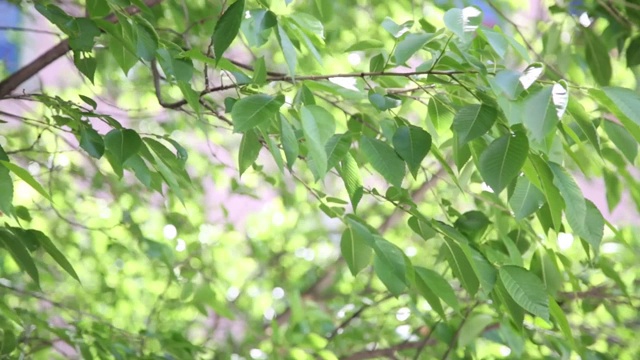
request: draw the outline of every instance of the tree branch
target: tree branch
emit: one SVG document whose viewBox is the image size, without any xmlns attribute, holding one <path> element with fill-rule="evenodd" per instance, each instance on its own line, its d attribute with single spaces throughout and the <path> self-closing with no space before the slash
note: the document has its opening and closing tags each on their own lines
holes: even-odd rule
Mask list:
<svg viewBox="0 0 640 360">
<path fill-rule="evenodd" d="M 14 90 L 23 83 L 38 73 L 50 64 L 67 53 L 70 49 L 69 40 L 65 39 L 28 64 L 6 78 L 0 83 L 0 98 L 3 98 Z M 146 0 L 145 3 L 149 8 L 159 4 L 163 0 Z M 141 9 L 134 7 L 129 7 L 125 11 L 131 15 L 139 13 Z M 112 22 L 117 22 L 118 20 L 114 14 L 107 16 L 106 20 Z"/>
</svg>

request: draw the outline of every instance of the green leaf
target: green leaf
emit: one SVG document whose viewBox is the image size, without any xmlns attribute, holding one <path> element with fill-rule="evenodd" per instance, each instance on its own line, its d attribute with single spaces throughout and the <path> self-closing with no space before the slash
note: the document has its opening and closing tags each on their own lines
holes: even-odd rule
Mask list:
<svg viewBox="0 0 640 360">
<path fill-rule="evenodd" d="M 480 284 L 475 270 L 469 258 L 461 247 L 449 237 L 445 236 L 443 249 L 448 262 L 455 277 L 459 279 L 462 285 L 472 297 L 477 293 Z"/>
<path fill-rule="evenodd" d="M 352 136 L 348 132 L 343 134 L 337 134 L 333 135 L 325 145 L 325 149 L 327 154 L 328 162 L 327 169 L 329 170 L 337 166 L 339 162 L 343 159 L 349 150 L 351 146 L 352 140 Z"/>
<path fill-rule="evenodd" d="M 466 212 L 457 218 L 454 224 L 455 228 L 467 238 L 473 241 L 479 240 L 486 230 L 491 223 L 491 222 L 483 212 L 476 210 Z"/>
<path fill-rule="evenodd" d="M 133 155 L 137 154 L 142 144 L 142 141 L 138 133 L 130 129 L 114 129 L 105 135 L 104 139 L 104 143 L 107 151 L 113 156 L 113 160 L 117 162 L 121 168 L 123 163 Z"/>
<path fill-rule="evenodd" d="M 394 54 L 396 64 L 399 65 L 405 64 L 408 59 L 414 54 L 425 46 L 425 45 L 436 37 L 436 34 L 424 33 L 420 33 L 418 34 L 409 34 L 402 40 L 397 44 Z"/>
<path fill-rule="evenodd" d="M 553 297 L 549 296 L 549 306 L 550 314 L 554 320 L 556 324 L 560 329 L 565 338 L 571 345 L 575 350 L 575 343 L 574 336 L 571 329 L 570 325 L 566 317 L 565 312 L 556 302 Z"/>
<path fill-rule="evenodd" d="M 561 228 L 561 218 L 564 205 L 561 194 L 554 184 L 554 176 L 549 166 L 541 157 L 532 155 L 530 157 L 531 163 L 531 167 L 525 166 L 525 173 L 528 179 L 535 184 L 539 184 L 540 189 L 544 195 L 547 202 L 550 213 L 553 226 L 558 232 Z"/>
<path fill-rule="evenodd" d="M 578 234 L 584 233 L 585 225 L 584 220 L 586 216 L 586 202 L 579 187 L 569 173 L 560 165 L 552 162 L 549 162 L 548 164 L 554 176 L 553 183 L 558 189 L 565 203 L 565 215 L 569 224 L 574 231 Z"/>
<path fill-rule="evenodd" d="M 120 22 L 119 26 L 115 26 L 112 31 L 106 30 L 109 34 L 108 43 L 108 50 L 114 58 L 123 71 L 126 76 L 129 71 L 139 60 L 136 54 L 133 31 L 130 24 Z"/>
<path fill-rule="evenodd" d="M 626 59 L 627 67 L 631 68 L 636 66 L 640 64 L 640 36 L 637 36 L 631 40 L 628 45 L 626 49 Z"/>
<path fill-rule="evenodd" d="M 598 255 L 601 242 L 603 237 L 605 220 L 599 210 L 591 201 L 587 200 L 585 205 L 587 205 L 585 223 L 585 229 L 583 233 L 578 234 L 579 236 L 590 244 L 596 255 Z"/>
<path fill-rule="evenodd" d="M 11 213 L 13 208 L 13 197 L 14 193 L 13 180 L 10 174 L 10 170 L 5 167 L 0 166 L 0 210 L 4 213 Z M 0 160 L 5 161 L 10 161 L 8 157 L 1 145 L 0 147 Z"/>
<path fill-rule="evenodd" d="M 212 41 L 216 60 L 219 61 L 222 57 L 224 53 L 236 37 L 239 31 L 242 20 L 244 17 L 245 0 L 237 0 L 226 9 L 216 24 L 212 37 Z"/>
<path fill-rule="evenodd" d="M 564 279 L 555 261 L 555 257 L 552 251 L 542 247 L 538 247 L 532 257 L 530 267 L 530 271 L 536 275 L 542 280 L 551 296 L 555 296 L 558 291 L 562 289 Z"/>
<path fill-rule="evenodd" d="M 497 119 L 498 113 L 496 109 L 485 104 L 475 104 L 473 105 L 468 105 L 460 109 L 454 117 L 452 128 L 459 135 L 459 145 L 463 145 L 470 141 L 483 135 L 489 131 Z"/>
<path fill-rule="evenodd" d="M 35 190 L 48 200 L 52 202 L 53 201 L 49 194 L 31 175 L 28 171 L 8 161 L 0 160 L 0 164 L 1 164 L 12 172 L 28 184 Z"/>
<path fill-rule="evenodd" d="M 380 94 L 375 92 L 374 90 L 370 90 L 368 94 L 368 98 L 372 105 L 378 110 L 382 111 L 401 106 L 401 100 L 397 96 Z"/>
<path fill-rule="evenodd" d="M 394 295 L 398 296 L 406 287 L 406 280 L 405 271 L 406 267 L 404 254 L 400 248 L 394 244 L 382 238 L 375 238 L 374 247 L 375 254 L 374 261 L 374 269 L 376 273 L 385 285 Z"/>
<path fill-rule="evenodd" d="M 273 118 L 278 112 L 283 103 L 283 98 L 280 96 L 276 97 L 264 94 L 259 94 L 257 95 L 252 95 L 241 99 L 234 104 L 231 113 L 234 125 L 234 132 L 245 132 Z"/>
<path fill-rule="evenodd" d="M 517 179 L 517 183 L 509 201 L 509 203 L 514 213 L 516 220 L 521 220 L 539 210 L 545 201 L 544 196 L 541 191 L 530 182 L 526 176 L 522 176 Z"/>
<path fill-rule="evenodd" d="M 422 220 L 415 216 L 413 216 L 408 219 L 408 224 L 410 228 L 424 240 L 428 240 L 432 238 L 436 235 L 436 231 L 426 222 Z"/>
<path fill-rule="evenodd" d="M 91 52 L 95 44 L 95 38 L 102 33 L 94 21 L 88 18 L 76 18 L 70 23 L 74 30 L 69 33 L 69 46 L 76 52 Z"/>
<path fill-rule="evenodd" d="M 464 9 L 454 8 L 447 11 L 444 15 L 444 20 L 445 26 L 459 38 L 464 41 L 470 41 L 472 38 L 472 33 L 474 33 L 482 21 L 482 12 L 474 7 L 465 7 Z"/>
<path fill-rule="evenodd" d="M 527 157 L 529 148 L 527 139 L 524 133 L 518 131 L 513 134 L 507 134 L 493 141 L 481 155 L 479 163 L 479 170 L 485 182 L 498 194 L 518 175 Z"/>
<path fill-rule="evenodd" d="M 355 276 L 370 263 L 373 251 L 364 237 L 359 232 L 348 226 L 343 232 L 340 246 L 342 255 L 346 262 L 353 276 Z"/>
<path fill-rule="evenodd" d="M 594 34 L 591 29 L 585 28 L 583 32 L 585 40 L 585 58 L 592 74 L 596 82 L 601 86 L 606 86 L 609 84 L 612 74 L 612 68 L 608 48 L 601 39 L 601 38 Z"/>
<path fill-rule="evenodd" d="M 553 88 L 548 86 L 526 98 L 524 105 L 524 124 L 531 134 L 533 139 L 537 141 L 543 141 L 547 134 L 554 129 L 559 120 L 558 113 L 553 102 Z"/>
<path fill-rule="evenodd" d="M 47 235 L 46 235 L 40 231 L 34 230 L 27 230 L 28 234 L 35 237 L 42 247 L 56 262 L 63 269 L 71 276 L 79 282 L 81 282 L 75 270 L 71 264 L 67 259 L 62 252 L 60 252 Z"/>
<path fill-rule="evenodd" d="M 610 171 L 605 168 L 603 170 L 603 176 L 605 184 L 606 190 L 606 196 L 608 208 L 609 212 L 613 212 L 613 210 L 617 207 L 621 200 L 623 187 L 617 175 Z"/>
<path fill-rule="evenodd" d="M 427 284 L 426 282 L 420 275 L 422 267 L 414 267 L 415 271 L 417 275 L 415 282 L 415 286 L 419 294 L 423 296 L 430 306 L 442 319 L 446 319 L 446 315 L 441 303 L 441 300 Z"/>
<path fill-rule="evenodd" d="M 14 234 L 6 228 L 0 228 L 0 244 L 4 245 L 4 246 L 21 269 L 25 271 L 35 282 L 38 287 L 40 287 L 39 282 L 39 274 L 32 257 L 24 243 Z"/>
<path fill-rule="evenodd" d="M 479 313 L 471 315 L 464 323 L 460 329 L 459 333 L 458 342 L 458 347 L 461 349 L 473 343 L 485 330 L 489 325 L 495 322 L 495 321 L 491 315 Z"/>
<path fill-rule="evenodd" d="M 93 83 L 94 79 L 95 72 L 97 67 L 97 63 L 95 58 L 88 53 L 78 51 L 74 51 L 74 63 L 77 69 L 84 75 Z"/>
<path fill-rule="evenodd" d="M 380 72 L 384 71 L 385 63 L 386 62 L 385 58 L 382 54 L 378 54 L 378 55 L 371 57 L 369 64 L 369 71 L 372 72 Z"/>
<path fill-rule="evenodd" d="M 288 168 L 291 168 L 297 158 L 299 154 L 299 149 L 298 140 L 294 132 L 293 128 L 287 119 L 280 113 L 281 131 L 281 138 L 282 146 L 284 150 Z"/>
<path fill-rule="evenodd" d="M 384 43 L 383 42 L 379 40 L 370 39 L 368 40 L 363 40 L 355 43 L 345 50 L 345 52 L 362 51 L 362 50 L 375 49 L 383 48 L 384 47 Z"/>
<path fill-rule="evenodd" d="M 249 130 L 244 133 L 240 144 L 238 161 L 239 165 L 239 175 L 241 176 L 257 159 L 262 146 L 256 130 Z"/>
<path fill-rule="evenodd" d="M 110 13 L 110 9 L 107 0 L 86 0 L 86 9 L 90 16 L 100 18 L 105 16 Z"/>
<path fill-rule="evenodd" d="M 254 84 L 258 85 L 262 85 L 266 83 L 267 73 L 266 65 L 265 62 L 264 57 L 261 56 L 255 61 L 254 66 L 254 71 L 252 79 Z"/>
<path fill-rule="evenodd" d="M 289 37 L 286 32 L 280 24 L 278 24 L 276 33 L 278 42 L 281 48 L 286 62 L 288 66 L 289 74 L 291 77 L 295 77 L 295 71 L 297 63 L 297 57 L 295 48 Z"/>
<path fill-rule="evenodd" d="M 530 313 L 543 319 L 549 322 L 549 304 L 547 291 L 544 285 L 538 277 L 527 270 L 521 267 L 510 265 L 499 267 L 499 275 L 506 290 L 511 297 L 517 304 Z"/>
<path fill-rule="evenodd" d="M 397 129 L 392 140 L 395 150 L 406 163 L 414 178 L 417 178 L 417 174 L 422 161 L 426 156 L 431 148 L 432 140 L 430 134 L 421 128 L 411 125 L 409 126 L 402 126 Z"/>
<path fill-rule="evenodd" d="M 147 61 L 150 61 L 154 59 L 156 51 L 158 47 L 158 36 L 155 32 L 154 28 L 150 24 L 141 21 L 140 23 L 134 23 L 133 29 L 135 34 L 136 44 L 136 52 L 137 56 Z M 138 18 L 139 21 L 143 18 Z"/>
<path fill-rule="evenodd" d="M 271 136 L 264 130 L 259 128 L 263 138 L 267 145 L 268 149 L 272 155 L 280 172 L 284 172 L 284 162 L 280 150 L 275 142 Z"/>
<path fill-rule="evenodd" d="M 353 158 L 350 153 L 346 153 L 341 162 L 341 166 L 338 167 L 338 171 L 345 184 L 354 212 L 357 210 L 357 206 L 363 195 L 363 186 L 359 168 L 356 162 Z"/>
<path fill-rule="evenodd" d="M 589 92 L 598 102 L 607 107 L 618 119 L 626 129 L 639 143 L 640 141 L 640 95 L 629 89 L 617 87 L 606 87 L 601 90 L 597 89 L 590 89 Z"/>
<path fill-rule="evenodd" d="M 603 120 L 602 123 L 604 129 L 608 136 L 615 145 L 625 156 L 632 164 L 634 162 L 638 152 L 638 144 L 631 134 L 622 126 L 612 121 L 607 120 Z"/>
<path fill-rule="evenodd" d="M 105 148 L 104 141 L 102 137 L 99 133 L 90 126 L 81 126 L 80 131 L 80 147 L 86 151 L 89 155 L 99 160 L 104 154 Z"/>
<path fill-rule="evenodd" d="M 447 280 L 440 274 L 430 269 L 416 266 L 415 271 L 419 278 L 423 280 L 424 284 L 435 294 L 452 308 L 456 311 L 460 311 L 460 305 L 453 289 Z"/>
<path fill-rule="evenodd" d="M 360 143 L 360 147 L 366 158 L 375 170 L 379 173 L 391 184 L 397 187 L 400 187 L 405 174 L 405 168 L 404 163 L 402 160 L 391 147 L 384 142 L 367 136 L 362 136 Z"/>
<path fill-rule="evenodd" d="M 385 17 L 381 25 L 383 28 L 395 38 L 400 38 L 404 34 L 410 30 L 414 23 L 413 21 L 408 21 L 404 23 L 399 25 L 394 22 L 391 18 Z"/>
<path fill-rule="evenodd" d="M 316 105 L 310 105 L 301 107 L 302 126 L 310 156 L 312 161 L 310 165 L 316 181 L 324 176 L 328 170 L 328 159 L 325 147 L 330 138 L 334 135 L 336 126 L 334 116 L 323 108 Z"/>
</svg>

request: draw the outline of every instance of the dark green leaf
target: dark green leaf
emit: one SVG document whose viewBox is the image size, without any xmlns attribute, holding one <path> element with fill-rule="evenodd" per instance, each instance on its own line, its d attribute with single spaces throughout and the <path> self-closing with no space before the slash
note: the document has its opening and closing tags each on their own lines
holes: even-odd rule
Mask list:
<svg viewBox="0 0 640 360">
<path fill-rule="evenodd" d="M 64 255 L 53 243 L 45 234 L 40 231 L 34 230 L 27 230 L 28 233 L 36 238 L 42 247 L 56 262 L 62 268 L 71 276 L 79 282 L 81 282 L 75 270 L 71 264 Z"/>
<path fill-rule="evenodd" d="M 636 36 L 635 38 L 630 41 L 626 49 L 626 57 L 627 67 L 632 67 L 640 65 L 640 36 Z"/>
<path fill-rule="evenodd" d="M 430 134 L 421 128 L 411 125 L 409 126 L 402 126 L 397 129 L 393 137 L 393 145 L 397 153 L 407 164 L 412 175 L 416 178 L 422 161 L 428 153 L 431 147 L 432 140 Z"/>
<path fill-rule="evenodd" d="M 104 143 L 107 151 L 113 156 L 113 160 L 117 162 L 121 166 L 129 158 L 137 153 L 142 145 L 142 141 L 138 133 L 130 129 L 114 129 L 105 135 L 104 139 Z"/>
<path fill-rule="evenodd" d="M 52 200 L 49 194 L 32 176 L 29 172 L 21 167 L 9 162 L 4 160 L 0 160 L 0 164 L 2 165 L 23 180 L 44 197 L 50 201 Z"/>
<path fill-rule="evenodd" d="M 414 216 L 409 218 L 408 223 L 409 227 L 424 240 L 428 240 L 436 235 L 435 231 L 427 222 L 423 221 L 416 217 Z"/>
<path fill-rule="evenodd" d="M 585 28 L 583 33 L 585 38 L 585 57 L 590 70 L 596 82 L 601 86 L 608 86 L 612 75 L 612 70 L 610 58 L 607 47 L 603 42 L 600 37 L 594 34 L 592 30 L 588 28 Z"/>
<path fill-rule="evenodd" d="M 212 38 L 214 52 L 217 62 L 221 58 L 223 54 L 231 44 L 236 37 L 240 28 L 241 23 L 244 16 L 244 12 L 245 0 L 237 0 L 226 9 L 216 24 Z"/>
<path fill-rule="evenodd" d="M 80 147 L 86 151 L 89 155 L 99 160 L 103 155 L 105 150 L 104 140 L 96 130 L 89 126 L 82 126 L 80 130 Z"/>
<path fill-rule="evenodd" d="M 19 238 L 9 230 L 5 228 L 0 228 L 0 242 L 11 255 L 11 256 L 19 266 L 23 270 L 33 279 L 38 287 L 40 287 L 39 282 L 39 274 L 32 257 L 22 240 Z"/>
<path fill-rule="evenodd" d="M 241 176 L 256 160 L 262 147 L 260 140 L 255 130 L 249 130 L 244 133 L 240 144 L 239 155 L 239 175 Z"/>
<path fill-rule="evenodd" d="M 354 212 L 356 211 L 359 202 L 363 194 L 363 190 L 362 181 L 359 168 L 357 164 L 349 152 L 347 153 L 341 161 L 341 166 L 338 167 L 338 171 L 345 184 Z"/>
</svg>

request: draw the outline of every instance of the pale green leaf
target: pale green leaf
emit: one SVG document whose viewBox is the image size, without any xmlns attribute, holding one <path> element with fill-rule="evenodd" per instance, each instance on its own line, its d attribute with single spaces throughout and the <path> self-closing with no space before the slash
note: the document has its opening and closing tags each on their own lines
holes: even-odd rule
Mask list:
<svg viewBox="0 0 640 360">
<path fill-rule="evenodd" d="M 397 44 L 394 54 L 396 64 L 401 65 L 405 63 L 410 57 L 424 47 L 427 43 L 435 38 L 436 34 L 425 33 L 413 34 L 408 34 L 408 35 Z"/>
<path fill-rule="evenodd" d="M 517 179 L 516 186 L 509 200 L 509 203 L 514 213 L 516 220 L 521 220 L 537 211 L 544 203 L 544 196 L 541 191 L 530 182 L 527 177 L 522 176 Z"/>
<path fill-rule="evenodd" d="M 452 127 L 459 137 L 459 145 L 463 145 L 470 141 L 483 135 L 489 131 L 497 119 L 498 113 L 496 109 L 485 104 L 475 104 L 465 106 L 458 111 L 454 118 Z"/>
<path fill-rule="evenodd" d="M 283 27 L 278 23 L 276 35 L 286 62 L 288 66 L 289 74 L 293 78 L 295 75 L 295 71 L 297 64 L 297 57 L 295 48 L 289 37 Z"/>
<path fill-rule="evenodd" d="M 49 194 L 40 183 L 37 182 L 29 172 L 21 167 L 14 164 L 8 161 L 0 160 L 0 164 L 1 164 L 32 187 L 35 190 L 44 197 L 50 201 L 53 201 Z"/>
<path fill-rule="evenodd" d="M 379 173 L 391 184 L 397 187 L 400 187 L 405 174 L 405 166 L 402 160 L 390 146 L 383 141 L 365 136 L 361 137 L 360 145 L 361 149 L 367 159 L 374 169 Z"/>
<path fill-rule="evenodd" d="M 363 269 L 369 265 L 373 253 L 372 249 L 362 235 L 351 227 L 347 227 L 343 232 L 340 245 L 342 255 L 346 262 L 353 276 L 358 274 Z"/>
<path fill-rule="evenodd" d="M 241 99 L 234 104 L 231 115 L 233 120 L 235 132 L 244 132 L 272 119 L 278 112 L 283 103 L 283 99 L 280 97 L 276 97 L 264 94 L 259 94 L 257 95 L 252 95 Z"/>
<path fill-rule="evenodd" d="M 516 303 L 528 312 L 549 322 L 549 304 L 547 291 L 544 285 L 538 277 L 527 270 L 521 267 L 510 265 L 499 267 L 499 275 L 507 292 Z"/>
<path fill-rule="evenodd" d="M 479 163 L 479 170 L 485 182 L 498 194 L 518 175 L 527 157 L 529 148 L 526 136 L 521 132 L 516 132 L 513 134 L 507 134 L 493 141 L 481 155 Z"/>
<path fill-rule="evenodd" d="M 336 126 L 334 116 L 323 108 L 316 105 L 308 105 L 301 108 L 302 126 L 306 141 L 308 150 L 312 161 L 310 165 L 316 181 L 324 176 L 328 169 L 328 159 L 325 147 L 330 138 L 334 135 Z"/>
</svg>

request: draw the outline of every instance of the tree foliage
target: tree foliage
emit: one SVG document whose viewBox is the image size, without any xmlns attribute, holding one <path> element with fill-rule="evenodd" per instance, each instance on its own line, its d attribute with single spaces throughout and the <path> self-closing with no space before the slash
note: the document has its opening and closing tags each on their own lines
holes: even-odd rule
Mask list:
<svg viewBox="0 0 640 360">
<path fill-rule="evenodd" d="M 23 12 L 35 11 L 51 22 L 62 38 L 47 52 L 0 82 L 2 140 L 0 150 L 0 277 L 0 358 L 230 359 L 511 358 L 628 359 L 638 357 L 640 245 L 632 224 L 610 220 L 614 210 L 632 213 L 640 208 L 637 155 L 640 138 L 639 46 L 640 1 L 571 1 L 546 4 L 544 21 L 533 21 L 529 32 L 511 20 L 518 8 L 505 1 L 472 2 L 480 7 L 453 1 L 415 2 L 300 0 L 193 1 L 189 0 L 87 0 L 68 7 L 56 2 L 20 3 Z M 51 70 L 49 63 L 67 55 L 83 80 L 63 88 L 47 83 L 36 91 L 24 91 L 24 81 Z"/>
</svg>

